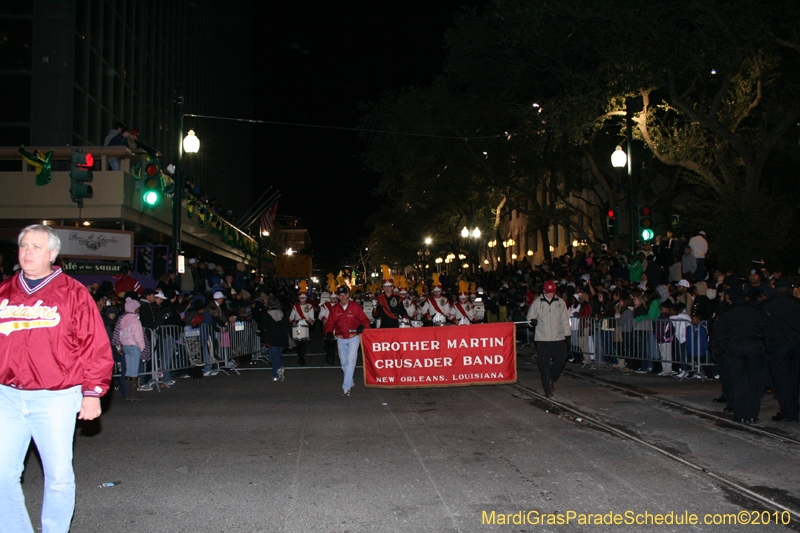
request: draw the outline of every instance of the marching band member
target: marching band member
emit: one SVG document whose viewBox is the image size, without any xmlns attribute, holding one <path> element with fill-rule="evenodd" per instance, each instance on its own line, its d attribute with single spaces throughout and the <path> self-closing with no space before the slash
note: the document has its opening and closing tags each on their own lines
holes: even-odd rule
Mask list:
<svg viewBox="0 0 800 533">
<path fill-rule="evenodd" d="M 422 321 L 424 318 L 424 309 L 427 304 L 426 288 L 423 282 L 417 283 L 416 291 L 417 295 L 415 298 L 416 316 L 416 320 Z"/>
<path fill-rule="evenodd" d="M 307 326 L 305 331 L 307 335 L 305 338 L 294 336 L 294 340 L 296 341 L 298 357 L 298 363 L 301 367 L 306 365 L 305 357 L 309 340 L 308 334 L 310 329 L 314 322 L 315 314 L 313 307 L 307 300 L 307 281 L 301 281 L 300 286 L 299 302 L 293 304 L 290 319 L 292 326 Z"/>
<path fill-rule="evenodd" d="M 338 302 L 336 298 L 336 283 L 333 274 L 328 273 L 328 291 L 323 294 L 323 300 L 325 294 L 329 295 L 328 299 L 320 307 L 318 317 L 323 326 L 326 324 L 332 309 Z M 325 351 L 325 360 L 329 365 L 333 365 L 335 361 L 336 347 L 336 342 L 323 338 L 323 344 Z"/>
<path fill-rule="evenodd" d="M 479 323 L 484 322 L 485 316 L 485 305 L 483 301 L 483 289 L 477 288 L 477 283 L 473 282 L 471 286 L 470 301 L 475 313 L 475 317 L 474 322 Z M 480 292 L 481 298 L 477 298 Z"/>
<path fill-rule="evenodd" d="M 474 322 L 475 314 L 474 310 L 469 301 L 469 283 L 466 281 L 459 281 L 459 288 L 458 301 L 453 305 L 452 312 L 450 319 L 453 324 L 462 325 L 470 324 Z"/>
<path fill-rule="evenodd" d="M 408 288 L 408 282 L 404 276 L 399 276 L 399 283 L 400 287 L 399 291 L 399 295 L 402 299 L 402 303 L 404 307 L 406 312 L 406 316 L 410 319 L 415 319 L 417 312 L 416 306 L 413 300 L 409 295 Z"/>
<path fill-rule="evenodd" d="M 377 299 L 375 308 L 373 311 L 373 316 L 380 321 L 379 328 L 398 328 L 400 319 L 406 316 L 405 308 L 399 295 L 394 294 L 394 279 L 391 277 L 388 265 L 382 265 L 383 275 L 383 294 L 379 295 Z"/>
<path fill-rule="evenodd" d="M 335 304 L 337 301 L 335 290 L 336 290 L 336 282 L 333 274 L 328 272 L 327 279 L 327 290 L 323 292 L 320 297 L 320 308 L 325 304 L 332 300 Z"/>
<path fill-rule="evenodd" d="M 432 298 L 429 298 L 423 312 L 426 319 L 435 323 L 440 324 L 445 323 L 452 313 L 451 307 L 449 301 L 442 296 L 442 285 L 440 284 L 438 274 L 433 274 Z"/>
</svg>

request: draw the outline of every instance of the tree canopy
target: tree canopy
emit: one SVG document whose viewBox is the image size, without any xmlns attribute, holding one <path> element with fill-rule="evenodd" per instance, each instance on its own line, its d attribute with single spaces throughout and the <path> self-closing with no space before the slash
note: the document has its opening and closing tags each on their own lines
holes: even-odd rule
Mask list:
<svg viewBox="0 0 800 533">
<path fill-rule="evenodd" d="M 691 230 L 705 228 L 722 264 L 739 269 L 756 257 L 793 262 L 799 259 L 793 229 L 797 217 L 800 99 L 800 14 L 776 1 L 733 0 L 724 2 L 683 0 L 663 4 L 626 1 L 558 0 L 554 1 L 498 0 L 460 20 L 447 36 L 448 55 L 443 74 L 427 87 L 407 88 L 367 107 L 363 124 L 371 128 L 417 135 L 368 134 L 364 161 L 384 177 L 377 191 L 388 209 L 378 217 L 391 221 L 400 216 L 421 219 L 443 231 L 450 225 L 476 218 L 496 228 L 498 217 L 513 209 L 528 216 L 530 230 L 545 236 L 552 223 L 571 228 L 592 242 L 607 242 L 602 216 L 609 207 L 631 205 L 630 191 L 610 165 L 610 154 L 624 138 L 626 108 L 633 112 L 634 203 L 651 203 L 664 224 L 670 214 L 680 213 Z M 385 240 L 392 247 L 419 229 L 411 224 Z"/>
</svg>

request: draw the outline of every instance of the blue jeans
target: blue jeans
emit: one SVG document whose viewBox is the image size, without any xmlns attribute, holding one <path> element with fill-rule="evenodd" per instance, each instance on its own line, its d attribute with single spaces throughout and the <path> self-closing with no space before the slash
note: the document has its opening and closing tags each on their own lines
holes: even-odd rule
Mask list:
<svg viewBox="0 0 800 533">
<path fill-rule="evenodd" d="M 278 377 L 278 370 L 283 367 L 282 362 L 282 353 L 284 349 L 283 347 L 269 346 L 268 351 L 270 362 L 272 366 L 272 375 L 273 379 Z"/>
<path fill-rule="evenodd" d="M 357 335 L 349 339 L 337 339 L 339 355 L 344 376 L 343 384 L 342 386 L 343 390 L 348 391 L 352 388 L 354 371 L 356 366 L 358 355 L 358 351 L 360 344 L 360 336 Z"/>
<path fill-rule="evenodd" d="M 134 378 L 138 377 L 138 373 L 141 361 L 141 351 L 136 345 L 123 345 L 123 349 L 126 365 L 126 373 L 125 377 Z"/>
<path fill-rule="evenodd" d="M 82 401 L 81 386 L 55 391 L 46 390 L 26 391 L 0 385 L 0 458 L 0 514 L 4 523 L 3 532 L 30 533 L 34 531 L 26 509 L 20 481 L 26 453 L 33 438 L 42 461 L 45 481 L 41 521 L 43 533 L 65 532 L 69 530 L 75 504 L 75 481 L 72 463 L 73 442 L 76 420 Z"/>
</svg>

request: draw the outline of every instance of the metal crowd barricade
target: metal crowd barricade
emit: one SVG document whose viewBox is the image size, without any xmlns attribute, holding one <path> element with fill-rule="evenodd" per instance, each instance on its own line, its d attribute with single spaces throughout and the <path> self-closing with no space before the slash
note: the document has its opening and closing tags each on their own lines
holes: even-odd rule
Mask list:
<svg viewBox="0 0 800 533">
<path fill-rule="evenodd" d="M 714 366 L 708 351 L 708 338 L 706 321 L 696 324 L 680 319 L 646 319 L 638 322 L 632 321 L 621 321 L 611 318 L 596 319 L 588 317 L 572 317 L 570 321 L 571 334 L 570 341 L 570 352 L 582 355 L 584 364 L 593 366 L 602 365 L 626 367 L 625 360 L 640 361 L 640 369 L 651 369 L 655 362 L 662 363 L 662 370 L 683 371 L 698 373 L 702 367 Z"/>
<path fill-rule="evenodd" d="M 195 327 L 171 326 L 160 326 L 154 329 L 146 328 L 145 331 L 151 340 L 151 349 L 152 355 L 150 371 L 151 383 L 160 391 L 161 385 L 170 383 L 174 378 L 173 373 L 188 370 L 194 367 L 200 367 L 217 362 L 214 358 L 214 347 L 211 341 L 211 328 L 208 324 Z"/>
<path fill-rule="evenodd" d="M 217 341 L 218 350 L 217 355 L 217 363 L 223 366 L 219 369 L 224 371 L 222 367 L 230 369 L 239 374 L 235 360 L 239 359 L 246 356 L 260 356 L 261 350 L 261 344 L 257 329 L 251 322 L 243 321 L 236 321 L 238 322 L 228 324 L 227 327 L 220 331 L 215 333 Z"/>
</svg>

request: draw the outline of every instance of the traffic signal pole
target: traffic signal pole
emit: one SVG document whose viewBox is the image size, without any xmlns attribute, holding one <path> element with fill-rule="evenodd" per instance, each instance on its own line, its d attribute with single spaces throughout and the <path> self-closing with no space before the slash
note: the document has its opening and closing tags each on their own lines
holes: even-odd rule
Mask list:
<svg viewBox="0 0 800 533">
<path fill-rule="evenodd" d="M 176 267 L 178 263 L 178 257 L 181 251 L 181 210 L 182 196 L 184 187 L 183 182 L 183 170 L 182 166 L 183 154 L 183 96 L 181 91 L 175 99 L 176 111 L 178 118 L 178 137 L 179 143 L 178 162 L 174 176 L 173 209 L 172 231 L 173 257 Z"/>
</svg>

